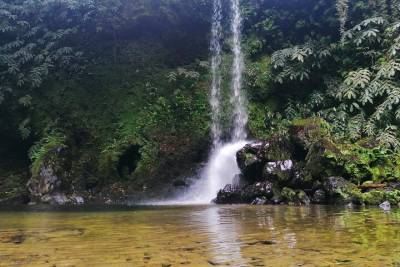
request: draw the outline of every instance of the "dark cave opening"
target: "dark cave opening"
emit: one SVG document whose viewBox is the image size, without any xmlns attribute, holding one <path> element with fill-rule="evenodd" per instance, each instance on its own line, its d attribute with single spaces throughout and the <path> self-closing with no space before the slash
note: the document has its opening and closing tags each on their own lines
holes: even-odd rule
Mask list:
<svg viewBox="0 0 400 267">
<path fill-rule="evenodd" d="M 138 145 L 131 145 L 121 156 L 118 162 L 117 170 L 119 175 L 121 178 L 125 178 L 133 173 L 136 169 L 139 162 L 141 158 L 140 150 L 140 146 Z"/>
</svg>

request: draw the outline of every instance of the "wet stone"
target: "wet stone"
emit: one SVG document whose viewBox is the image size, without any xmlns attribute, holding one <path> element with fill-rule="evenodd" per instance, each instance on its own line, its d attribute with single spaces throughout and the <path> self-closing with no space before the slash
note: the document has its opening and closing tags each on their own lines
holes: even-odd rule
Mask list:
<svg viewBox="0 0 400 267">
<path fill-rule="evenodd" d="M 385 211 L 389 211 L 391 208 L 390 202 L 388 201 L 386 201 L 382 203 L 378 206 Z"/>
<path fill-rule="evenodd" d="M 26 239 L 26 236 L 22 234 L 19 234 L 12 236 L 10 239 L 9 243 L 19 244 L 23 243 Z"/>
<path fill-rule="evenodd" d="M 211 265 L 213 266 L 217 266 L 220 265 L 218 262 L 211 260 L 206 261 Z"/>
<path fill-rule="evenodd" d="M 247 243 L 247 244 L 252 246 L 253 245 L 259 245 L 257 244 L 264 245 L 272 245 L 276 244 L 276 242 L 272 240 L 261 240 L 263 241 L 258 241 Z"/>
</svg>

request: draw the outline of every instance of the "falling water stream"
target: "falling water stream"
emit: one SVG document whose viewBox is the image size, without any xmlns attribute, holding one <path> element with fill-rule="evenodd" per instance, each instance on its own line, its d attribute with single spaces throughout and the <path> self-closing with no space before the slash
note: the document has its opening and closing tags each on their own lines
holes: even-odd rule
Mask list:
<svg viewBox="0 0 400 267">
<path fill-rule="evenodd" d="M 212 111 L 212 122 L 211 131 L 213 142 L 213 146 L 214 148 L 219 146 L 221 142 L 221 134 L 222 134 L 220 118 L 220 109 L 221 105 L 220 101 L 221 93 L 221 83 L 222 79 L 220 70 L 222 59 L 221 55 L 222 25 L 222 7 L 221 0 L 214 0 L 213 11 L 212 25 L 210 46 L 211 60 L 211 69 L 212 77 L 210 99 L 210 104 Z"/>
<path fill-rule="evenodd" d="M 231 6 L 232 14 L 231 20 L 232 42 L 232 49 L 234 57 L 232 68 L 232 83 L 231 102 L 234 108 L 233 117 L 233 122 L 232 142 L 239 142 L 247 138 L 246 127 L 248 121 L 248 117 L 246 108 L 245 103 L 245 98 L 243 94 L 242 89 L 243 72 L 245 67 L 241 44 L 241 32 L 242 18 L 239 4 L 239 0 L 231 0 Z"/>
<path fill-rule="evenodd" d="M 230 20 L 232 39 L 231 43 L 233 56 L 230 98 L 230 103 L 234 109 L 231 115 L 230 140 L 224 143 L 221 137 L 223 131 L 220 120 L 221 114 L 221 83 L 222 79 L 221 74 L 221 65 L 222 59 L 221 55 L 222 29 L 222 9 L 221 0 L 214 0 L 210 47 L 211 57 L 211 71 L 212 77 L 210 93 L 210 104 L 212 111 L 212 122 L 211 133 L 213 141 L 213 145 L 207 165 L 201 175 L 201 179 L 192 187 L 187 195 L 183 197 L 184 201 L 191 203 L 209 203 L 215 198 L 218 191 L 228 184 L 232 183 L 234 176 L 240 172 L 236 160 L 236 153 L 247 144 L 246 140 L 247 136 L 246 127 L 248 119 L 247 111 L 245 105 L 245 97 L 242 91 L 243 72 L 245 67 L 241 44 L 241 30 L 242 18 L 239 4 L 239 0 L 230 0 L 231 6 L 230 7 L 231 13 Z"/>
</svg>

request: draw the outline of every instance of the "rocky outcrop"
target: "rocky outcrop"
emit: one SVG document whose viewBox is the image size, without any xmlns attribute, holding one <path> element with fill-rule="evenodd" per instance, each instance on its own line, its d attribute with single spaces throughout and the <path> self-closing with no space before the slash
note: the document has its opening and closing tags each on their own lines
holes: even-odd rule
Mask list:
<svg viewBox="0 0 400 267">
<path fill-rule="evenodd" d="M 266 163 L 264 155 L 265 151 L 268 150 L 269 144 L 262 142 L 254 143 L 247 145 L 237 153 L 237 161 L 238 165 L 241 170 L 243 175 L 249 180 L 258 181 L 262 176 L 263 167 Z"/>
<path fill-rule="evenodd" d="M 348 202 L 346 203 L 352 202 L 353 191 L 357 189 L 356 185 L 353 184 L 341 177 L 329 177 L 324 179 L 323 184 L 323 188 L 326 193 L 328 198 L 327 199 L 331 200 L 331 202 L 341 201 L 342 202 Z"/>
<path fill-rule="evenodd" d="M 284 203 L 296 205 L 321 204 L 346 204 L 350 203 L 379 205 L 385 201 L 397 205 L 400 201 L 400 192 L 396 188 L 396 183 L 381 185 L 374 184 L 360 188 L 349 180 L 353 177 L 348 173 L 349 167 L 345 169 L 342 165 L 350 164 L 354 157 L 342 156 L 347 154 L 341 152 L 341 146 L 334 143 L 327 133 L 323 121 L 318 119 L 302 120 L 294 123 L 289 130 L 289 135 L 284 137 L 273 137 L 267 140 L 255 142 L 247 145 L 237 153 L 237 162 L 241 171 L 240 178 L 241 184 L 228 185 L 219 192 L 215 202 L 220 204 L 235 203 L 262 204 L 277 204 Z M 349 146 L 344 146 L 348 154 Z"/>
<path fill-rule="evenodd" d="M 41 167 L 39 173 L 31 178 L 28 183 L 27 187 L 33 199 L 42 200 L 47 199 L 51 195 L 59 190 L 61 185 L 61 179 L 56 173 L 54 166 L 50 163 L 44 163 Z"/>
<path fill-rule="evenodd" d="M 30 180 L 28 181 L 27 186 L 31 203 L 43 203 L 55 205 L 68 205 L 66 204 L 80 205 L 85 203 L 84 197 L 74 192 L 68 183 L 68 175 L 65 156 L 62 148 L 56 148 L 51 151 L 41 163 L 38 172 L 33 174 Z"/>
<path fill-rule="evenodd" d="M 218 204 L 234 204 L 243 203 L 250 204 L 256 200 L 268 200 L 272 198 L 274 193 L 273 192 L 273 183 L 266 181 L 264 182 L 259 182 L 242 187 L 238 186 L 228 185 L 218 193 L 218 196 L 215 201 Z"/>
</svg>

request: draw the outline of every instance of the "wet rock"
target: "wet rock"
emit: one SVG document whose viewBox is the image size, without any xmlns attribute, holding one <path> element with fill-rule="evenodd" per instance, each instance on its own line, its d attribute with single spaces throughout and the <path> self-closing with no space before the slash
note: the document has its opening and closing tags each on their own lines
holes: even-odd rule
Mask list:
<svg viewBox="0 0 400 267">
<path fill-rule="evenodd" d="M 279 181 L 281 182 L 290 180 L 293 174 L 293 165 L 294 167 L 293 161 L 289 160 L 284 160 L 286 161 L 267 162 L 264 167 L 263 170 L 263 178 L 264 178 L 269 181 Z"/>
<path fill-rule="evenodd" d="M 272 198 L 273 194 L 273 184 L 267 181 L 265 182 L 260 182 L 242 187 L 239 187 L 231 185 L 227 185 L 224 189 L 219 191 L 216 199 L 214 203 L 221 204 L 231 204 L 248 203 L 248 204 L 252 203 L 257 199 L 262 199 L 266 201 L 271 198 Z"/>
<path fill-rule="evenodd" d="M 271 182 L 265 181 L 267 182 L 260 182 L 244 187 L 241 194 L 241 199 L 246 203 L 250 203 L 257 198 L 259 198 L 270 199 L 273 195 L 273 185 Z"/>
<path fill-rule="evenodd" d="M 268 200 L 260 198 L 256 198 L 251 204 L 252 205 L 264 205 L 268 202 L 266 201 Z"/>
<path fill-rule="evenodd" d="M 52 198 L 48 195 L 50 195 L 57 190 L 58 190 L 61 184 L 61 179 L 58 177 L 54 168 L 51 164 L 46 164 L 41 167 L 39 174 L 35 177 L 32 177 L 29 181 L 27 185 L 29 191 L 32 197 L 39 199 L 47 203 L 46 199 Z"/>
<path fill-rule="evenodd" d="M 389 211 L 391 209 L 391 205 L 389 201 L 386 201 L 382 203 L 378 206 L 385 211 Z"/>
<path fill-rule="evenodd" d="M 247 243 L 249 245 L 255 245 L 259 244 L 266 245 L 272 245 L 276 244 L 276 241 L 270 240 L 261 240 L 263 241 L 258 241 Z"/>
<path fill-rule="evenodd" d="M 273 204 L 278 204 L 282 202 L 283 200 L 282 194 L 280 189 L 278 188 L 273 188 L 273 196 L 271 200 Z"/>
<path fill-rule="evenodd" d="M 25 234 L 21 233 L 22 234 L 18 234 L 11 236 L 11 237 L 8 243 L 21 244 L 24 242 L 25 242 L 26 238 L 27 238 Z"/>
<path fill-rule="evenodd" d="M 296 196 L 296 192 L 292 189 L 287 187 L 284 187 L 281 192 L 282 199 L 288 203 L 295 203 L 296 199 L 297 200 Z"/>
<path fill-rule="evenodd" d="M 68 203 L 69 201 L 68 197 L 64 194 L 60 193 L 56 193 L 51 196 L 50 196 L 48 200 L 44 199 L 48 196 L 44 196 L 43 201 L 46 202 L 53 204 L 60 205 L 64 205 Z"/>
<path fill-rule="evenodd" d="M 323 182 L 323 188 L 327 194 L 328 197 L 330 201 L 335 202 L 351 202 L 352 198 L 352 192 L 358 187 L 352 183 L 348 181 L 341 177 L 327 177 Z"/>
<path fill-rule="evenodd" d="M 290 188 L 286 187 L 284 188 L 283 188 L 281 193 L 282 199 L 285 202 L 289 204 L 304 205 L 309 205 L 311 201 L 307 194 L 302 190 L 294 190 Z"/>
<path fill-rule="evenodd" d="M 299 204 L 305 205 L 309 205 L 311 201 L 307 194 L 302 190 L 297 190 L 296 194 L 297 196 L 297 200 Z"/>
<path fill-rule="evenodd" d="M 73 203 L 79 205 L 83 205 L 85 202 L 84 198 L 81 196 L 73 196 L 72 199 Z"/>
<path fill-rule="evenodd" d="M 309 172 L 312 177 L 320 177 L 323 173 L 325 168 L 324 165 L 324 160 L 325 162 L 324 156 L 325 148 L 322 142 L 317 142 L 313 144 L 312 144 L 307 154 L 305 161 L 305 169 Z"/>
<path fill-rule="evenodd" d="M 217 198 L 213 201 L 217 204 L 235 204 L 242 203 L 241 196 L 241 192 L 240 188 L 236 187 L 233 186 L 229 184 L 224 187 L 224 189 L 220 190 L 217 195 Z"/>
<path fill-rule="evenodd" d="M 336 259 L 336 262 L 341 263 L 348 263 L 353 262 L 351 260 L 347 259 Z"/>
<path fill-rule="evenodd" d="M 209 260 L 207 261 L 210 265 L 215 266 L 217 266 L 221 264 L 213 260 Z"/>
<path fill-rule="evenodd" d="M 266 145 L 267 144 L 261 142 L 259 143 L 247 144 L 244 148 L 238 151 L 236 156 L 238 165 L 242 173 L 246 178 L 246 179 L 253 180 L 262 176 L 262 172 L 265 161 L 264 157 L 262 152 Z"/>
<path fill-rule="evenodd" d="M 57 192 L 50 195 L 45 195 L 41 197 L 40 202 L 52 205 L 56 205 L 60 206 L 67 205 L 82 205 L 86 202 L 82 196 L 75 195 L 69 196 L 63 193 L 61 193 Z M 35 204 L 37 203 L 32 203 Z"/>
<path fill-rule="evenodd" d="M 312 198 L 312 202 L 316 204 L 321 204 L 325 203 L 327 198 L 326 193 L 324 190 L 320 189 L 319 189 L 315 191 Z"/>
<path fill-rule="evenodd" d="M 314 181 L 312 176 L 308 171 L 308 170 L 304 168 L 303 164 L 298 163 L 294 165 L 294 169 L 292 172 L 291 180 L 289 182 L 290 186 L 294 188 L 308 189 L 313 188 L 315 180 Z"/>
</svg>

